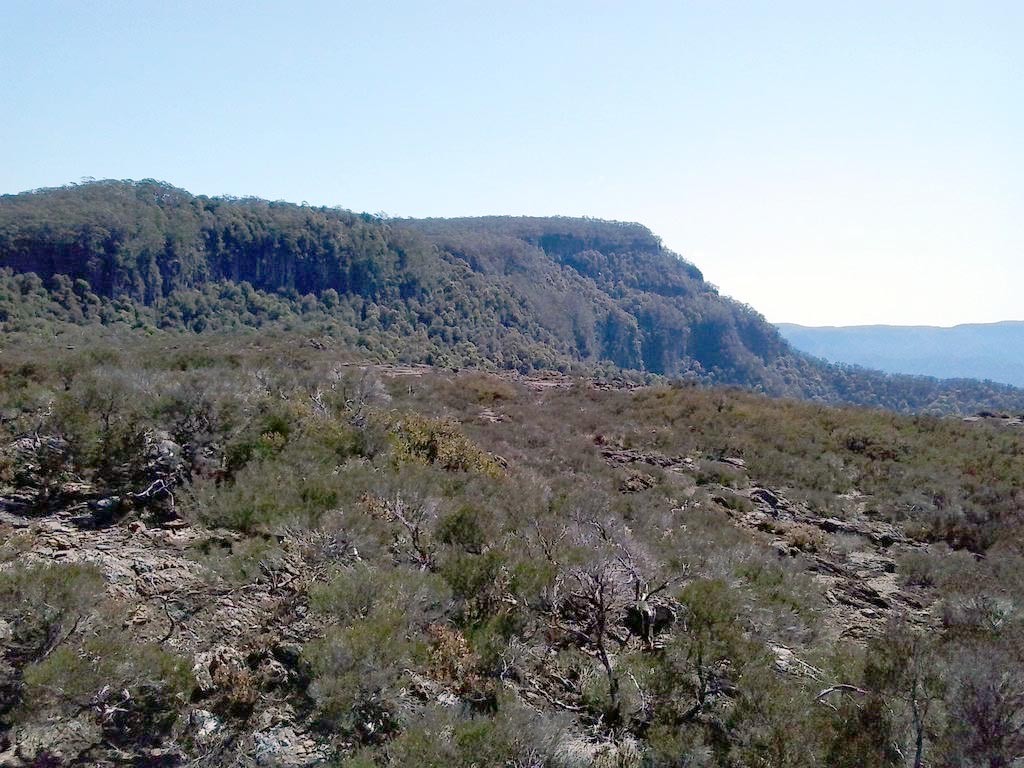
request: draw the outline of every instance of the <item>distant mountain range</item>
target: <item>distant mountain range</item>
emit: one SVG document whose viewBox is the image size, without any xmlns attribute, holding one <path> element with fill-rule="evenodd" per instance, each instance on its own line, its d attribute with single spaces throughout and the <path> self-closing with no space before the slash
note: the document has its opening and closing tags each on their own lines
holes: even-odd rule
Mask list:
<svg viewBox="0 0 1024 768">
<path fill-rule="evenodd" d="M 948 378 L 977 378 L 1024 387 L 1024 321 L 1006 321 L 986 324 L 967 324 L 951 327 L 874 325 L 838 327 L 811 327 L 784 323 L 776 325 L 784 337 L 797 349 L 828 361 L 862 366 L 892 373 L 914 374 Z"/>
</svg>

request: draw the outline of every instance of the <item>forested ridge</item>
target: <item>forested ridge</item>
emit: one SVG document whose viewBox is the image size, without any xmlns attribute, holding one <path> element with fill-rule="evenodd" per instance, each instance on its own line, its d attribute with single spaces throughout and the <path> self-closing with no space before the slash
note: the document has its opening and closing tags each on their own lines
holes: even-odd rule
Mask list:
<svg viewBox="0 0 1024 768">
<path fill-rule="evenodd" d="M 0 322 L 8 332 L 48 331 L 63 324 L 113 324 L 198 332 L 283 326 L 341 339 L 381 360 L 518 370 L 589 370 L 602 366 L 719 384 L 735 384 L 772 394 L 921 411 L 952 412 L 1024 408 L 1024 393 L 1009 387 L 986 383 L 884 375 L 852 367 L 829 366 L 798 353 L 755 310 L 720 295 L 697 268 L 663 247 L 658 238 L 639 224 L 568 218 L 387 219 L 343 210 L 260 200 L 195 196 L 160 181 L 102 181 L 0 197 Z"/>
</svg>

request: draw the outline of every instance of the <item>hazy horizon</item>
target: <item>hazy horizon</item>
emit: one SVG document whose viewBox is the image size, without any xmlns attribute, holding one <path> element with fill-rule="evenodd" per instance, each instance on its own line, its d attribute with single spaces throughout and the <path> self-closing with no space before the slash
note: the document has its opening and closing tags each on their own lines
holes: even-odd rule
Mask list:
<svg viewBox="0 0 1024 768">
<path fill-rule="evenodd" d="M 881 323 L 846 325 L 828 325 L 814 326 L 798 323 L 791 323 L 784 321 L 773 322 L 777 326 L 792 326 L 806 328 L 828 329 L 839 328 L 849 329 L 866 328 L 891 328 L 912 329 L 916 328 L 927 329 L 941 329 L 946 330 L 968 326 L 1005 325 L 1010 324 L 1024 324 L 1024 320 L 1007 319 L 985 323 L 959 323 L 951 325 L 918 324 L 904 325 L 896 325 L 889 323 Z"/>
<path fill-rule="evenodd" d="M 198 194 L 254 196 L 407 216 L 580 215 L 641 222 L 701 270 L 723 293 L 750 304 L 772 321 L 810 325 L 955 325 L 1017 319 L 1024 268 L 1024 147 L 1024 104 L 1018 95 L 1024 60 L 1018 41 L 1024 7 L 1013 3 L 869 3 L 847 8 L 810 3 L 584 3 L 486 8 L 468 3 L 358 7 L 322 2 L 285 5 L 113 3 L 94 10 L 74 3 L 10 3 L 0 35 L 1 96 L 7 108 L 0 138 L 6 149 L 0 192 L 9 193 L 95 178 L 159 178 Z"/>
</svg>

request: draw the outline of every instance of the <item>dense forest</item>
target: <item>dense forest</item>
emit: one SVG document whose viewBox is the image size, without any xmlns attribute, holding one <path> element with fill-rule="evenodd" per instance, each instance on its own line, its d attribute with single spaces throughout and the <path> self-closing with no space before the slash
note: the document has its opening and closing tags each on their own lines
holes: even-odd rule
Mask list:
<svg viewBox="0 0 1024 768">
<path fill-rule="evenodd" d="M 103 181 L 0 197 L 0 323 L 6 333 L 51 333 L 69 325 L 97 324 L 199 332 L 277 327 L 298 330 L 360 348 L 380 360 L 527 372 L 535 370 L 592 371 L 605 367 L 716 384 L 735 384 L 774 395 L 883 406 L 900 410 L 971 413 L 978 410 L 1024 410 L 1024 392 L 998 384 L 885 375 L 853 367 L 829 366 L 794 351 L 756 311 L 720 295 L 693 266 L 663 247 L 657 237 L 640 225 L 572 218 L 388 219 L 346 211 L 256 200 L 194 196 L 164 183 Z"/>
</svg>

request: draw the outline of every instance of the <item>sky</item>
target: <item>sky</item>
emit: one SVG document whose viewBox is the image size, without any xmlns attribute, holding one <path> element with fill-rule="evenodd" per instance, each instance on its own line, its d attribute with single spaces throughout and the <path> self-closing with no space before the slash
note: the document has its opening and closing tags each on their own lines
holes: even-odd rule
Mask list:
<svg viewBox="0 0 1024 768">
<path fill-rule="evenodd" d="M 0 0 L 0 194 L 97 178 L 157 178 L 199 194 L 249 195 L 400 216 L 575 215 L 643 222 L 722 290 L 774 321 L 829 326 L 874 323 L 943 325 L 1024 318 L 1024 2 L 715 1 L 687 2 L 385 2 L 63 2 Z"/>
</svg>

